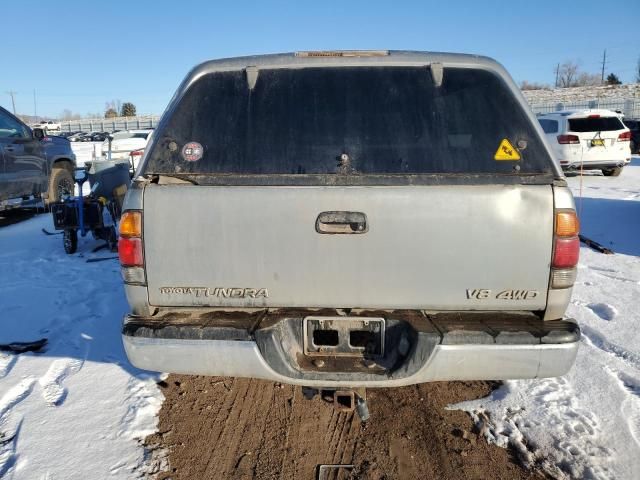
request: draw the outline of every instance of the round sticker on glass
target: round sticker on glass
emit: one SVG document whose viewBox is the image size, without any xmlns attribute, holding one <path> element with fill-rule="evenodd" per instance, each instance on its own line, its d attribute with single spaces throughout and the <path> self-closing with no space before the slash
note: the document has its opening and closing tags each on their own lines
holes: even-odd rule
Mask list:
<svg viewBox="0 0 640 480">
<path fill-rule="evenodd" d="M 193 162 L 197 161 L 201 159 L 203 155 L 203 149 L 202 145 L 196 142 L 187 142 L 183 147 L 181 152 L 184 160 L 189 162 Z"/>
</svg>

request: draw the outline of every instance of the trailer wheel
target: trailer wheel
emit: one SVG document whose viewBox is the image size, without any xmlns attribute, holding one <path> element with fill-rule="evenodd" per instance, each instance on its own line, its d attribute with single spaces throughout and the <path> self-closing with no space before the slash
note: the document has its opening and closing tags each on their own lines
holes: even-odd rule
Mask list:
<svg viewBox="0 0 640 480">
<path fill-rule="evenodd" d="M 77 246 L 78 242 L 77 231 L 69 229 L 70 230 L 64 230 L 63 235 L 63 241 L 64 249 L 67 254 L 74 254 L 77 250 Z"/>
</svg>

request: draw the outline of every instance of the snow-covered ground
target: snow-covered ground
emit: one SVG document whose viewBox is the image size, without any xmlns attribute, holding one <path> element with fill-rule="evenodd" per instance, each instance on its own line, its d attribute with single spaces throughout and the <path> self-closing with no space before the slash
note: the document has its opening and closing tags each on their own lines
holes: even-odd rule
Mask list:
<svg viewBox="0 0 640 480">
<path fill-rule="evenodd" d="M 0 228 L 0 344 L 48 338 L 48 343 L 41 353 L 12 354 L 0 352 L 0 479 L 61 479 L 136 478 L 149 462 L 139 441 L 156 429 L 157 417 L 163 398 L 156 384 L 158 378 L 132 368 L 125 357 L 120 337 L 120 322 L 128 308 L 121 281 L 118 260 L 108 251 L 90 252 L 98 243 L 89 236 L 80 240 L 79 254 L 69 256 L 64 253 L 61 235 L 47 236 L 40 229 L 53 230 L 50 215 L 39 215 L 29 220 Z M 107 258 L 91 264 L 87 259 Z"/>
<path fill-rule="evenodd" d="M 582 246 L 578 277 L 568 314 L 579 321 L 583 336 L 576 363 L 570 373 L 560 378 L 526 381 L 508 381 L 489 398 L 454 406 L 469 411 L 485 432 L 488 439 L 502 446 L 513 445 L 530 464 L 540 465 L 550 473 L 560 478 L 593 479 L 640 479 L 640 158 L 636 157 L 618 178 L 595 175 L 568 178 L 580 213 L 582 234 L 614 250 L 615 255 L 605 255 Z"/>
<path fill-rule="evenodd" d="M 156 429 L 158 411 L 163 399 L 156 385 L 159 378 L 129 366 L 120 341 L 120 321 L 127 308 L 115 254 L 106 251 L 90 252 L 98 243 L 89 237 L 80 240 L 79 255 L 64 255 L 61 236 L 45 236 L 41 229 L 53 230 L 49 215 L 39 215 L 29 220 L 0 228 L 0 343 L 48 338 L 48 344 L 41 353 L 0 354 L 0 479 L 37 479 L 136 478 L 151 466 L 140 440 Z M 579 320 L 584 335 L 575 367 L 566 377 L 533 381 L 511 381 L 485 399 L 455 406 L 469 411 L 482 426 L 489 440 L 501 445 L 513 444 L 529 463 L 541 465 L 558 477 L 640 479 L 640 162 L 638 157 L 618 178 L 595 175 L 568 178 L 576 195 L 584 234 L 616 251 L 615 255 L 604 255 L 582 247 L 579 275 L 568 314 Z M 80 161 L 92 159 L 92 143 L 74 145 Z"/>
</svg>

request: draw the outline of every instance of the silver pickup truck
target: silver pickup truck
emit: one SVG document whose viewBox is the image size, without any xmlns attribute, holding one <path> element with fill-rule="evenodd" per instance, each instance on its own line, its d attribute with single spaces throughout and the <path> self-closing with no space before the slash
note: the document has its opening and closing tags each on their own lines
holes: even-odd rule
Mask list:
<svg viewBox="0 0 640 480">
<path fill-rule="evenodd" d="M 437 380 L 540 378 L 565 374 L 573 364 L 581 333 L 574 320 L 563 318 L 575 280 L 579 249 L 578 226 L 572 195 L 538 124 L 512 79 L 498 63 L 486 57 L 406 51 L 305 52 L 215 60 L 198 66 L 190 72 L 171 101 L 140 164 L 126 199 L 120 229 L 119 255 L 131 313 L 123 320 L 123 341 L 129 359 L 136 367 L 165 372 L 259 378 L 317 388 L 390 387 Z"/>
</svg>

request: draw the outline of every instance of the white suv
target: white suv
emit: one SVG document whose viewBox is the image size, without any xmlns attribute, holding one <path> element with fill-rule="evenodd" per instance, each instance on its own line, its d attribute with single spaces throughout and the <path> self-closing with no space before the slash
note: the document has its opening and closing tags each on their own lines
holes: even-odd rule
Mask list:
<svg viewBox="0 0 640 480">
<path fill-rule="evenodd" d="M 47 131 L 60 131 L 61 129 L 61 124 L 57 122 L 51 121 L 43 121 L 41 122 L 33 125 L 32 128 L 40 128 Z"/>
<path fill-rule="evenodd" d="M 538 116 L 540 123 L 561 167 L 565 170 L 583 169 L 587 170 L 600 169 L 605 176 L 618 176 L 621 172 L 623 167 L 631 161 L 631 153 L 630 146 L 631 132 L 622 122 L 619 114 L 613 111 L 598 109 L 570 111 L 555 112 Z"/>
</svg>

